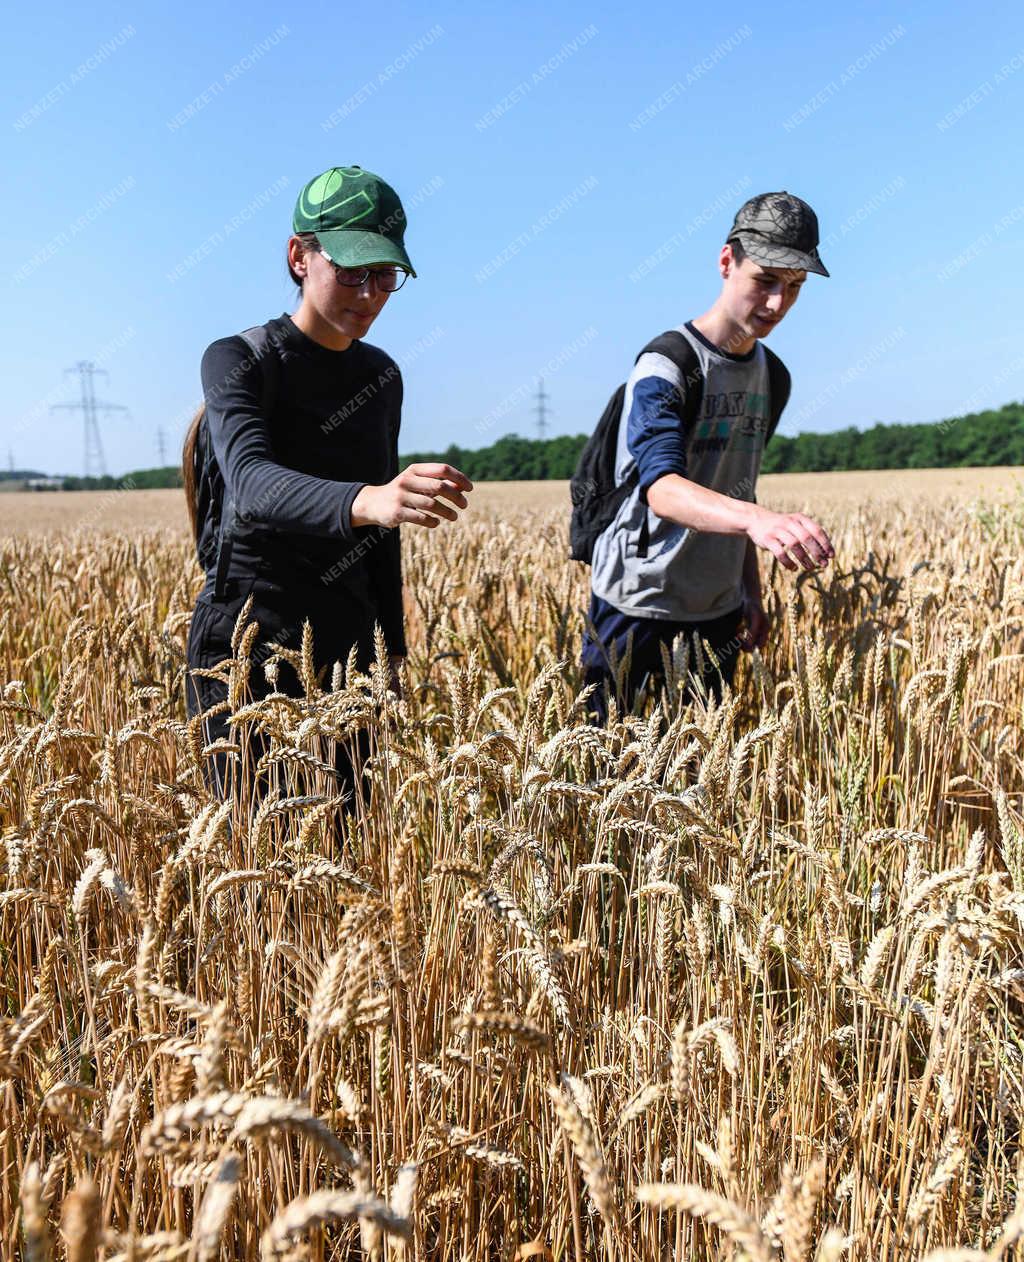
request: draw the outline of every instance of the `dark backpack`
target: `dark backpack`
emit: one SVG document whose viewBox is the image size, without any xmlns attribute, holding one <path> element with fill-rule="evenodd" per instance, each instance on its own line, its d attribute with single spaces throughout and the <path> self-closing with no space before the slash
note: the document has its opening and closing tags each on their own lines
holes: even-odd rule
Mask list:
<svg viewBox="0 0 1024 1262">
<path fill-rule="evenodd" d="M 615 476 L 619 429 L 627 383 L 622 383 L 613 394 L 581 454 L 570 484 L 572 507 L 570 526 L 570 555 L 572 559 L 591 565 L 595 540 L 611 523 L 636 484 L 639 474 L 635 465 L 625 482 L 617 485 Z M 635 359 L 646 353 L 660 353 L 673 362 L 679 370 L 685 387 L 678 416 L 685 433 L 697 420 L 703 396 L 704 377 L 696 352 L 688 339 L 676 329 L 657 336 L 643 348 Z M 765 346 L 769 379 L 769 401 L 770 411 L 766 442 L 772 437 L 789 396 L 791 383 L 789 372 L 777 355 Z M 638 543 L 638 556 L 647 556 L 648 528 L 645 518 Z"/>
<path fill-rule="evenodd" d="M 233 502 L 225 507 L 224 480 L 215 455 L 203 404 L 199 420 L 194 451 L 194 469 L 196 493 L 196 518 L 202 535 L 202 524 L 210 520 L 212 527 L 211 538 L 199 554 L 200 563 L 207 572 L 216 563 L 215 596 L 224 598 L 234 535 L 237 525 Z M 265 326 L 256 326 L 240 333 L 262 369 L 262 406 L 265 417 L 269 420 L 275 405 L 280 379 L 280 360 Z"/>
</svg>

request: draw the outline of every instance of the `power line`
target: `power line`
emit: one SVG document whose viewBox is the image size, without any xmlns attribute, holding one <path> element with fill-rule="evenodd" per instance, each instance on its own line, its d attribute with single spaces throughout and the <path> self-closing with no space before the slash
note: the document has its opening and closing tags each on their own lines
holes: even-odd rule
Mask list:
<svg viewBox="0 0 1024 1262">
<path fill-rule="evenodd" d="M 166 467 L 165 431 L 162 427 L 158 427 L 156 433 L 157 445 L 158 451 L 159 467 Z"/>
<path fill-rule="evenodd" d="M 535 407 L 536 423 L 538 438 L 544 439 L 547 427 L 547 419 L 549 411 L 547 403 L 550 396 L 545 392 L 543 378 L 539 378 L 537 393 L 535 397 Z"/>
<path fill-rule="evenodd" d="M 107 375 L 106 370 L 97 368 L 91 361 L 79 361 L 74 367 L 64 370 L 68 372 L 78 372 L 81 386 L 81 401 L 74 403 L 62 403 L 51 405 L 51 410 L 60 409 L 82 410 L 84 436 L 84 476 L 107 476 L 107 469 L 97 417 L 99 411 L 107 412 L 118 411 L 129 413 L 128 407 L 96 400 L 92 378 L 97 372 Z"/>
</svg>

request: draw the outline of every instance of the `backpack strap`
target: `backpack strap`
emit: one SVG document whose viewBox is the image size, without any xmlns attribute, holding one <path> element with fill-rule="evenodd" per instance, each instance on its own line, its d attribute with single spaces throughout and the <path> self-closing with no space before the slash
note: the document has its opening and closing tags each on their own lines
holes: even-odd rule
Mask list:
<svg viewBox="0 0 1024 1262">
<path fill-rule="evenodd" d="M 656 353 L 665 356 L 678 368 L 683 382 L 679 411 L 680 420 L 684 430 L 692 426 L 698 415 L 703 396 L 704 377 L 697 354 L 688 338 L 677 330 L 673 329 L 661 334 L 648 343 L 637 356 L 637 361 L 645 353 Z M 639 533 L 637 556 L 644 557 L 648 556 L 649 540 L 649 528 L 646 512 Z M 641 492 L 641 501 L 646 507 L 646 493 Z"/>
<path fill-rule="evenodd" d="M 269 421 L 275 405 L 280 379 L 280 362 L 276 347 L 265 326 L 255 326 L 242 332 L 240 336 L 244 339 L 261 368 L 262 391 L 261 405 L 265 420 Z M 221 519 L 218 540 L 214 593 L 215 599 L 225 599 L 233 542 L 235 519 L 234 504 L 225 504 Z"/>
<path fill-rule="evenodd" d="M 769 348 L 762 343 L 765 352 L 769 379 L 769 422 L 765 440 L 766 445 L 773 435 L 778 425 L 782 413 L 788 401 L 791 390 L 791 375 L 781 359 Z"/>
<path fill-rule="evenodd" d="M 280 360 L 277 351 L 277 344 L 271 337 L 265 325 L 260 325 L 243 331 L 240 335 L 247 343 L 261 366 L 263 395 L 262 403 L 268 419 L 275 403 L 280 379 Z"/>
</svg>

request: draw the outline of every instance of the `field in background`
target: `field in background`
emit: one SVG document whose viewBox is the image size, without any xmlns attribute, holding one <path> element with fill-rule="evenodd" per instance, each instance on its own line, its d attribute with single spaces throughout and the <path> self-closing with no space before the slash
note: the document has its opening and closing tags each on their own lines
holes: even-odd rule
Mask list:
<svg viewBox="0 0 1024 1262">
<path fill-rule="evenodd" d="M 302 652 L 287 658 L 306 679 L 306 696 L 244 705 L 248 678 L 287 661 L 252 657 L 251 629 L 222 670 L 239 708 L 230 759 L 259 739 L 264 796 L 217 807 L 201 774 L 213 751 L 183 712 L 183 650 L 198 578 L 177 493 L 4 497 L 10 538 L 0 538 L 0 1074 L 3 1084 L 0 1256 L 56 1257 L 60 1219 L 77 1240 L 105 1239 L 107 1259 L 512 1262 L 518 1257 L 636 1262 L 720 1257 L 765 1262 L 1012 1258 L 1024 1231 L 1020 1194 L 1024 1061 L 1024 550 L 1018 505 L 961 511 L 1000 471 L 765 478 L 761 499 L 827 506 L 837 563 L 817 576 L 765 571 L 774 634 L 763 656 L 743 659 L 735 693 L 721 706 L 664 704 L 597 730 L 582 721 L 577 663 L 588 572 L 565 559 L 564 487 L 482 487 L 480 510 L 458 529 L 404 532 L 410 655 L 402 699 L 387 691 L 384 672 L 316 681 Z M 364 731 L 367 800 L 340 828 L 330 758 Z M 95 533 L 39 533 L 66 512 Z"/>
<path fill-rule="evenodd" d="M 1009 467 L 765 475 L 758 482 L 759 502 L 782 510 L 818 512 L 826 523 L 832 510 L 862 504 L 870 498 L 901 503 L 909 498 L 929 500 L 944 496 L 963 503 L 979 497 L 1000 501 L 1017 495 L 1024 487 L 1024 467 Z M 38 493 L 11 492 L 0 496 L 0 535 L 79 528 L 118 530 L 184 528 L 185 520 L 182 492 L 178 490 Z M 568 482 L 480 482 L 471 498 L 474 511 L 496 514 L 511 508 L 568 509 Z"/>
</svg>

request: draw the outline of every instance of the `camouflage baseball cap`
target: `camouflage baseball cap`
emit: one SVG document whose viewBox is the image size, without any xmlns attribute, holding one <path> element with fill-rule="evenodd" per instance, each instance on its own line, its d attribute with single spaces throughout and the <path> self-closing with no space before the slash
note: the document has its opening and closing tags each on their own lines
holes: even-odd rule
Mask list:
<svg viewBox="0 0 1024 1262">
<path fill-rule="evenodd" d="M 404 246 L 405 214 L 397 192 L 377 175 L 354 165 L 331 168 L 310 180 L 299 193 L 293 216 L 293 232 L 316 232 L 321 247 L 332 261 L 342 267 L 361 267 L 377 264 L 392 264 L 416 275 Z"/>
<path fill-rule="evenodd" d="M 753 261 L 767 267 L 804 270 L 825 276 L 830 276 L 818 254 L 819 230 L 817 217 L 811 207 L 801 199 L 785 191 L 761 194 L 749 199 L 737 212 L 727 240 L 736 238 Z"/>
</svg>

